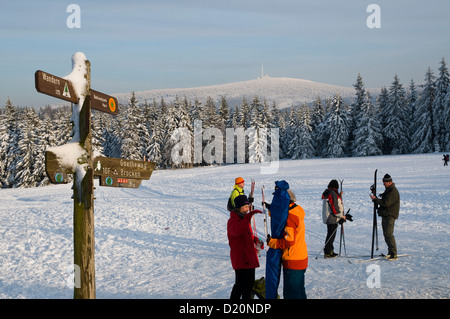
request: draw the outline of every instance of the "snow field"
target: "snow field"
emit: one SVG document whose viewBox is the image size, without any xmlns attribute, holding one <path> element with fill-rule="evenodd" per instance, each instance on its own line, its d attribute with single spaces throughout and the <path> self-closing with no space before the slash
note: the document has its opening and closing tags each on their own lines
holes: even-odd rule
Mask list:
<svg viewBox="0 0 450 319">
<path fill-rule="evenodd" d="M 96 283 L 97 298 L 228 298 L 234 281 L 234 273 L 231 267 L 226 229 L 229 214 L 226 209 L 226 203 L 236 177 L 241 176 L 246 180 L 245 193 L 249 194 L 251 177 L 256 180 L 255 203 L 257 209 L 261 209 L 261 186 L 265 184 L 267 201 L 271 201 L 274 181 L 285 179 L 297 196 L 297 203 L 305 209 L 306 238 L 309 254 L 309 265 L 306 275 L 306 291 L 309 298 L 450 298 L 449 253 L 448 247 L 450 219 L 448 215 L 450 204 L 449 198 L 450 170 L 442 165 L 440 153 L 419 155 L 385 156 L 355 158 L 292 160 L 281 161 L 278 173 L 273 175 L 260 175 L 260 164 L 240 164 L 179 170 L 155 171 L 149 181 L 143 181 L 139 189 L 127 189 L 100 187 L 96 184 L 95 197 Z M 0 298 L 73 298 L 73 291 L 67 284 L 70 274 L 67 269 L 73 262 L 73 206 L 71 185 L 54 185 L 46 187 L 23 189 L 0 189 Z M 322 253 L 315 259 L 324 244 L 326 226 L 322 223 L 320 195 L 332 178 L 343 179 L 344 201 L 345 210 L 350 209 L 355 221 L 344 224 L 347 255 L 370 255 L 373 205 L 369 197 L 369 188 L 373 181 L 373 171 L 378 168 L 378 193 L 383 192 L 382 177 L 386 172 L 392 176 L 401 196 L 400 218 L 396 221 L 395 232 L 399 254 L 411 254 L 392 262 L 381 260 L 359 263 L 364 258 L 323 259 Z M 379 265 L 381 288 L 368 288 L 368 265 Z M 387 249 L 382 234 L 381 221 L 378 217 L 379 252 L 386 253 Z M 262 252 L 256 278 L 264 277 L 266 253 Z M 264 238 L 263 216 L 256 215 L 258 233 Z M 334 243 L 335 251 L 339 251 L 339 230 Z M 279 292 L 282 297 L 282 279 Z"/>
</svg>

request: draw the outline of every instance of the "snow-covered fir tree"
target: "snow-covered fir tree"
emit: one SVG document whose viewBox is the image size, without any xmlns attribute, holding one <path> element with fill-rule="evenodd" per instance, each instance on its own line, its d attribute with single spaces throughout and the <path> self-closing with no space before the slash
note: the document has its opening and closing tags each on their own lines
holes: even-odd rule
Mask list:
<svg viewBox="0 0 450 319">
<path fill-rule="evenodd" d="M 295 119 L 293 123 L 294 125 L 291 135 L 291 139 L 292 140 L 288 141 L 291 159 L 301 159 L 310 158 L 314 156 L 314 148 L 313 144 L 311 123 L 310 110 L 308 105 L 305 103 L 297 110 Z"/>
<path fill-rule="evenodd" d="M 328 138 L 327 145 L 324 156 L 327 157 L 344 157 L 348 155 L 349 149 L 348 141 L 350 133 L 349 124 L 350 126 L 350 118 L 348 109 L 344 105 L 340 94 L 335 94 L 331 101 L 331 108 L 329 113 L 325 117 L 324 121 L 328 134 L 327 133 Z"/>
<path fill-rule="evenodd" d="M 142 160 L 146 154 L 146 150 L 142 146 L 142 140 L 145 140 L 147 136 L 147 130 L 145 124 L 143 124 L 140 107 L 138 107 L 136 98 L 134 92 L 132 92 L 128 105 L 125 111 L 123 120 L 124 124 L 122 128 L 121 137 L 122 135 L 121 156 L 122 158 L 136 160 Z"/>
<path fill-rule="evenodd" d="M 436 80 L 435 85 L 435 98 L 433 102 L 432 108 L 433 112 L 433 127 L 434 137 L 433 144 L 435 151 L 439 152 L 446 149 L 446 145 L 448 141 L 445 136 L 449 129 L 445 122 L 446 106 L 447 93 L 450 91 L 449 88 L 450 78 L 448 69 L 444 57 L 441 61 L 441 65 L 439 68 L 439 75 Z"/>
<path fill-rule="evenodd" d="M 352 156 L 370 156 L 381 155 L 382 139 L 381 126 L 377 116 L 377 111 L 368 91 L 367 90 L 362 104 L 360 108 L 360 115 L 355 124 L 356 129 L 354 132 L 354 137 L 352 151 Z"/>
<path fill-rule="evenodd" d="M 3 187 L 14 187 L 17 170 L 16 166 L 17 164 L 18 145 L 20 133 L 20 127 L 21 121 L 19 111 L 8 98 L 5 105 L 5 109 L 3 115 L 3 122 L 1 131 L 2 135 L 1 139 L 0 152 L 3 170 L 3 174 L 0 177 L 0 182 Z"/>
<path fill-rule="evenodd" d="M 387 118 L 389 110 L 388 109 L 389 106 L 388 101 L 388 92 L 386 88 L 387 87 L 382 87 L 380 93 L 380 94 L 377 99 L 378 113 L 379 121 L 381 125 L 382 129 L 382 139 L 383 137 L 382 152 L 384 154 L 390 154 L 389 143 L 387 136 L 385 134 L 384 129 L 387 125 L 388 118 L 387 120 Z"/>
<path fill-rule="evenodd" d="M 446 97 L 446 99 L 444 111 L 443 115 L 444 119 L 444 123 L 445 131 L 443 135 L 443 138 L 445 146 L 441 151 L 449 152 L 450 150 L 450 129 L 449 131 L 450 125 L 450 90 L 448 90 Z"/>
<path fill-rule="evenodd" d="M 434 148 L 433 143 L 434 139 L 433 110 L 433 104 L 435 97 L 435 85 L 433 72 L 429 68 L 426 74 L 424 88 L 420 97 L 417 101 L 414 117 L 415 120 L 413 134 L 411 140 L 411 149 L 413 153 L 426 153 L 433 152 Z"/>
<path fill-rule="evenodd" d="M 23 118 L 19 132 L 19 137 L 17 153 L 15 154 L 16 158 L 16 173 L 13 185 L 15 187 L 34 187 L 38 184 L 39 180 L 38 181 L 39 176 L 35 174 L 36 165 L 45 167 L 45 162 L 41 162 L 37 161 L 38 152 L 37 151 L 38 140 L 37 139 L 39 135 L 40 121 L 34 109 L 30 108 L 26 108 L 23 113 Z"/>
<path fill-rule="evenodd" d="M 414 114 L 415 114 L 417 98 L 418 98 L 417 91 L 415 83 L 413 79 L 411 79 L 407 96 L 409 113 L 410 115 L 408 119 L 410 123 L 414 123 Z M 412 131 L 415 130 L 413 129 L 415 128 L 411 127 Z M 415 126 L 413 124 L 410 126 Z"/>
<path fill-rule="evenodd" d="M 386 122 L 383 131 L 387 144 L 387 148 L 388 154 L 404 154 L 408 153 L 410 146 L 409 124 L 407 120 L 408 116 L 408 104 L 406 98 L 406 92 L 397 75 L 394 76 L 394 81 L 391 85 L 388 92 L 388 99 L 386 109 L 382 110 L 384 111 L 383 117 Z"/>
<path fill-rule="evenodd" d="M 367 97 L 362 78 L 361 74 L 358 74 L 356 83 L 352 86 L 356 89 L 355 98 L 349 107 L 351 108 L 349 128 L 350 130 L 349 141 L 350 145 L 354 145 L 355 136 L 356 132 L 359 128 L 357 123 L 361 123 L 360 118 L 363 114 L 362 109 Z M 354 147 L 351 148 L 354 150 Z"/>
<path fill-rule="evenodd" d="M 323 131 L 324 129 L 323 121 L 325 116 L 325 108 L 319 95 L 313 103 L 311 113 L 311 123 L 313 142 L 314 147 L 315 151 L 315 156 L 321 157 L 323 155 L 325 142 L 322 138 L 324 135 Z"/>
</svg>

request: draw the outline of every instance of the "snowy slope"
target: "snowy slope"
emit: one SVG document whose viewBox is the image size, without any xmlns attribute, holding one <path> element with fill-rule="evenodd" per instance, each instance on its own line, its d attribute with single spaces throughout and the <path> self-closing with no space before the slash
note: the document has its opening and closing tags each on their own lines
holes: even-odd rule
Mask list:
<svg viewBox="0 0 450 319">
<path fill-rule="evenodd" d="M 229 106 L 240 105 L 245 97 L 249 103 L 257 95 L 262 101 L 265 97 L 271 106 L 274 101 L 280 109 L 294 105 L 299 105 L 305 102 L 309 103 L 315 100 L 319 95 L 321 99 L 328 99 L 338 92 L 345 99 L 354 97 L 355 92 L 354 88 L 345 87 L 316 82 L 301 79 L 287 78 L 274 78 L 266 76 L 258 79 L 233 83 L 193 88 L 177 89 L 163 89 L 135 92 L 138 101 L 142 102 L 146 99 L 150 104 L 155 98 L 158 103 L 162 97 L 167 102 L 173 101 L 177 96 L 184 99 L 184 97 L 193 102 L 196 97 L 201 101 L 205 102 L 209 95 L 216 102 L 220 101 L 222 96 L 226 97 Z M 115 94 L 121 104 L 127 104 L 130 97 L 130 92 Z"/>
<path fill-rule="evenodd" d="M 234 274 L 230 264 L 226 228 L 229 215 L 225 207 L 235 177 L 240 176 L 247 180 L 254 178 L 257 184 L 256 205 L 261 201 L 259 186 L 266 185 L 266 196 L 270 199 L 274 180 L 287 179 L 297 196 L 298 202 L 306 211 L 306 237 L 309 253 L 309 267 L 306 273 L 306 289 L 308 298 L 450 298 L 449 237 L 450 227 L 450 168 L 443 167 L 440 154 L 333 159 L 317 159 L 280 162 L 279 172 L 274 175 L 260 175 L 260 165 L 248 164 L 154 172 L 150 181 L 144 181 L 139 189 L 126 189 L 97 187 L 95 193 L 96 271 L 97 298 L 228 298 L 234 281 Z M 71 185 L 54 185 L 42 188 L 0 190 L 0 298 L 72 298 L 73 290 L 67 287 L 68 267 L 73 261 Z M 399 254 L 413 255 L 392 262 L 381 260 L 365 263 L 351 263 L 359 259 L 315 259 L 323 245 L 326 229 L 321 220 L 321 194 L 331 178 L 344 179 L 344 202 L 346 209 L 350 208 L 355 220 L 344 225 L 347 255 L 370 255 L 371 238 L 372 204 L 368 196 L 375 168 L 379 169 L 380 179 L 386 172 L 392 175 L 401 195 L 401 209 L 395 232 Z M 370 264 L 379 265 L 381 288 L 368 288 L 366 282 L 369 275 L 366 271 Z M 264 276 L 265 254 L 260 257 L 261 267 L 256 270 L 257 278 Z M 380 252 L 386 252 L 379 219 L 379 232 Z M 257 215 L 257 230 L 263 235 L 263 218 Z M 339 233 L 335 242 L 335 250 L 339 249 Z"/>
</svg>

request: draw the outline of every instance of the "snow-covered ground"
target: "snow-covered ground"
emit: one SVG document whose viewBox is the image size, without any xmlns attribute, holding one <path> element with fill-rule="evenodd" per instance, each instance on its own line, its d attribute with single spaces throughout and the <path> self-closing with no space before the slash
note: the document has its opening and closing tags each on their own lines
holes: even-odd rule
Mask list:
<svg viewBox="0 0 450 319">
<path fill-rule="evenodd" d="M 229 258 L 226 224 L 229 216 L 225 206 L 236 176 L 241 176 L 248 182 L 254 177 L 257 186 L 256 199 L 257 209 L 261 201 L 260 188 L 264 184 L 269 201 L 274 180 L 286 179 L 298 198 L 297 203 L 305 208 L 306 239 L 309 253 L 309 265 L 306 275 L 306 291 L 309 298 L 450 298 L 449 240 L 450 236 L 450 167 L 443 167 L 442 154 L 421 155 L 387 156 L 357 158 L 281 161 L 277 175 L 260 175 L 260 164 L 248 164 L 154 172 L 151 179 L 143 182 L 139 189 L 95 187 L 96 285 L 97 298 L 228 298 L 234 281 L 234 275 Z M 0 190 L 0 298 L 73 298 L 73 290 L 66 284 L 70 275 L 67 269 L 73 261 L 72 214 L 71 185 L 53 185 L 42 188 Z M 370 255 L 373 207 L 369 197 L 369 188 L 372 183 L 374 169 L 378 167 L 378 185 L 381 193 L 383 187 L 380 179 L 386 173 L 391 174 L 401 196 L 401 211 L 395 230 L 399 254 L 411 254 L 392 262 L 384 260 L 359 263 L 362 258 L 323 259 L 321 254 L 315 259 L 323 245 L 327 227 L 322 223 L 320 195 L 332 178 L 344 179 L 344 206 L 350 209 L 355 221 L 344 224 L 347 255 Z M 366 284 L 371 269 L 379 269 L 380 289 Z M 264 276 L 266 255 L 262 253 L 256 278 Z M 380 252 L 387 253 L 383 237 L 379 218 L 379 234 Z M 256 215 L 258 232 L 263 236 L 263 217 Z M 335 250 L 339 250 L 339 233 L 335 242 Z M 282 281 L 279 292 L 282 297 Z M 249 191 L 250 182 L 244 190 Z"/>
</svg>

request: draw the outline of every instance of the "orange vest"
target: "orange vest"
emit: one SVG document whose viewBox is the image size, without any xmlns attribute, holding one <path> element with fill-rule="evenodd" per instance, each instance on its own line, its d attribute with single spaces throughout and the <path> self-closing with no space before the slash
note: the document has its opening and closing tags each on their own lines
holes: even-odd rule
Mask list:
<svg viewBox="0 0 450 319">
<path fill-rule="evenodd" d="M 300 207 L 294 203 L 290 204 L 289 212 L 284 232 L 284 239 L 278 239 L 272 238 L 269 243 L 268 246 L 275 249 L 283 249 L 282 259 L 284 268 L 289 269 L 303 270 L 307 268 L 308 262 L 308 256 L 307 247 L 305 239 L 305 226 L 304 221 L 305 213 L 302 207 Z"/>
</svg>

